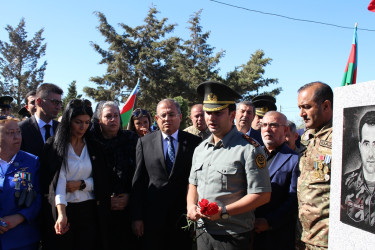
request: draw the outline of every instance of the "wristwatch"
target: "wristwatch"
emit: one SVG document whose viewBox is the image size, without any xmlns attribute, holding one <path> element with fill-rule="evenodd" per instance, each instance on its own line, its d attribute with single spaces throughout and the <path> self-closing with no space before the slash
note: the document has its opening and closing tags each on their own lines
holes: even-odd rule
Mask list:
<svg viewBox="0 0 375 250">
<path fill-rule="evenodd" d="M 86 188 L 86 184 L 84 180 L 81 180 L 81 182 L 79 190 L 81 190 L 81 191 L 85 189 Z"/>
<path fill-rule="evenodd" d="M 225 206 L 222 207 L 221 215 L 221 219 L 228 219 L 229 218 L 229 214 L 228 214 Z"/>
</svg>

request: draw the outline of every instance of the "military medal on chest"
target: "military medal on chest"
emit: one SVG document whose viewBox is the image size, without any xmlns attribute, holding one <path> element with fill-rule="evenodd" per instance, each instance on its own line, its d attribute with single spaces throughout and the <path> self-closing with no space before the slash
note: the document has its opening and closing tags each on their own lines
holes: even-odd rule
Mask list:
<svg viewBox="0 0 375 250">
<path fill-rule="evenodd" d="M 316 161 L 314 161 L 314 169 L 313 173 L 314 179 L 321 180 L 329 181 L 330 179 L 330 174 L 331 168 L 330 170 L 331 162 L 331 155 L 318 155 L 318 160 Z"/>
</svg>

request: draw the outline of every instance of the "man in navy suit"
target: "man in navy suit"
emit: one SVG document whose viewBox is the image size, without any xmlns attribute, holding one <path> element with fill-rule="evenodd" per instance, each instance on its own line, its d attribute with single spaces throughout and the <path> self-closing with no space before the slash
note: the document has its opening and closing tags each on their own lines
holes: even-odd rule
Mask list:
<svg viewBox="0 0 375 250">
<path fill-rule="evenodd" d="M 236 115 L 235 117 L 237 130 L 242 133 L 247 135 L 256 140 L 259 144 L 263 146 L 263 143 L 260 132 L 254 129 L 252 129 L 251 125 L 255 115 L 255 108 L 253 103 L 249 101 L 243 101 L 239 103 L 238 102 L 236 109 Z"/>
<path fill-rule="evenodd" d="M 167 250 L 184 249 L 191 250 L 192 242 L 189 232 L 181 229 L 181 224 L 186 221 L 184 214 L 186 214 L 186 197 L 188 185 L 188 180 L 192 163 L 192 158 L 195 148 L 203 140 L 199 137 L 183 131 L 179 130 L 182 114 L 178 103 L 171 99 L 165 99 L 160 101 L 157 107 L 157 114 L 155 118 L 160 129 L 144 136 L 138 140 L 136 151 L 136 169 L 133 181 L 133 188 L 131 198 L 131 206 L 133 226 L 133 231 L 138 237 L 142 237 L 143 245 L 143 249 Z"/>
<path fill-rule="evenodd" d="M 254 249 L 294 249 L 295 237 L 295 231 L 298 208 L 297 201 L 297 179 L 299 175 L 298 158 L 297 153 L 289 148 L 285 142 L 285 134 L 288 129 L 286 116 L 279 112 L 275 111 L 268 111 L 263 118 L 261 126 L 261 132 L 264 144 L 264 148 L 267 154 L 267 166 L 269 171 L 272 189 L 271 198 L 270 202 L 256 209 L 255 232 Z"/>
<path fill-rule="evenodd" d="M 57 116 L 62 107 L 61 97 L 64 91 L 59 87 L 53 84 L 46 83 L 39 86 L 36 92 L 35 105 L 36 103 L 36 112 L 32 117 L 21 122 L 19 124 L 21 131 L 22 137 L 21 150 L 28 152 L 37 156 L 40 156 L 42 150 L 46 140 L 55 133 L 58 123 L 58 122 L 54 120 Z"/>
</svg>

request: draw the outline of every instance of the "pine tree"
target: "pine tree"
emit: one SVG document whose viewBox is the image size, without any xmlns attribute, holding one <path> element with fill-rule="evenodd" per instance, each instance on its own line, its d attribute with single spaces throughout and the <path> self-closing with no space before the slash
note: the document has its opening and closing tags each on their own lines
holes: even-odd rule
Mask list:
<svg viewBox="0 0 375 250">
<path fill-rule="evenodd" d="M 171 81 L 173 72 L 171 62 L 171 58 L 178 44 L 180 39 L 176 37 L 165 38 L 174 28 L 175 24 L 167 25 L 167 17 L 159 20 L 155 17 L 158 12 L 155 8 L 150 8 L 148 14 L 144 20 L 145 24 L 133 28 L 123 23 L 119 26 L 123 29 L 123 34 L 118 34 L 112 26 L 107 21 L 103 13 L 96 12 L 100 23 L 98 29 L 104 37 L 109 46 L 108 50 L 103 49 L 97 43 L 90 43 L 94 48 L 102 57 L 100 64 L 107 64 L 107 72 L 102 76 L 93 77 L 89 80 L 95 83 L 101 88 L 96 89 L 87 87 L 83 88 L 85 93 L 97 101 L 104 97 L 108 100 L 116 100 L 120 102 L 125 102 L 129 93 L 135 86 L 139 77 L 141 79 L 140 90 L 137 99 L 137 106 L 149 109 L 154 109 L 158 101 L 169 94 L 173 93 L 174 85 Z"/>
<path fill-rule="evenodd" d="M 272 59 L 270 58 L 264 58 L 264 52 L 261 50 L 256 50 L 254 54 L 252 54 L 250 59 L 247 63 L 235 68 L 235 70 L 228 73 L 225 82 L 243 96 L 243 100 L 251 100 L 255 96 L 261 94 L 266 94 L 274 96 L 278 95 L 282 90 L 281 86 L 270 91 L 265 91 L 259 94 L 259 90 L 264 87 L 267 87 L 274 84 L 278 84 L 278 78 L 264 78 L 263 76 L 265 72 L 265 67 L 271 63 Z"/>
<path fill-rule="evenodd" d="M 46 43 L 43 44 L 44 39 L 42 36 L 44 29 L 37 31 L 32 39 L 27 40 L 27 33 L 25 29 L 25 21 L 23 17 L 16 28 L 9 25 L 7 25 L 5 29 L 9 34 L 9 43 L 0 40 L 0 95 L 11 95 L 15 100 L 17 108 L 19 108 L 24 97 L 30 90 L 36 90 L 39 84 L 43 82 L 44 76 L 44 72 L 46 69 L 47 63 L 45 60 L 43 63 L 39 64 L 40 59 L 45 55 L 46 47 Z"/>
</svg>

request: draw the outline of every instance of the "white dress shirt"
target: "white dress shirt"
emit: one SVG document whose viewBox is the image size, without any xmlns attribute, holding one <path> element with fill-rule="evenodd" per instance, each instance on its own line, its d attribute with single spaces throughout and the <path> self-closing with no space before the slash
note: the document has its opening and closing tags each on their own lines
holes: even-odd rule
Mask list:
<svg viewBox="0 0 375 250">
<path fill-rule="evenodd" d="M 51 126 L 50 129 L 50 135 L 52 136 L 54 135 L 53 130 L 53 123 L 52 119 L 49 123 L 46 123 L 42 120 L 35 114 L 34 115 L 37 122 L 43 139 L 44 143 L 45 143 L 46 139 L 45 141 L 45 135 L 46 129 L 43 127 L 47 124 Z"/>
<path fill-rule="evenodd" d="M 75 152 L 71 144 L 69 142 L 68 147 L 67 160 L 66 158 L 67 166 L 62 164 L 59 177 L 56 188 L 55 203 L 56 205 L 61 204 L 67 205 L 68 202 L 74 203 L 81 202 L 92 199 L 94 199 L 94 195 L 93 190 L 92 166 L 89 154 L 85 143 L 85 145 L 79 157 Z M 86 188 L 82 190 L 77 190 L 73 192 L 66 192 L 66 185 L 67 181 L 77 181 L 79 180 L 84 180 L 86 184 Z"/>
<path fill-rule="evenodd" d="M 167 140 L 168 135 L 164 134 L 166 133 L 160 132 L 162 133 L 163 141 L 163 146 L 164 158 L 166 159 L 167 152 L 169 144 L 168 138 Z M 175 153 L 175 157 L 177 152 L 178 139 L 177 141 L 178 135 L 178 129 L 176 132 L 171 135 L 172 136 L 174 140 L 173 139 L 173 144 Z"/>
</svg>

